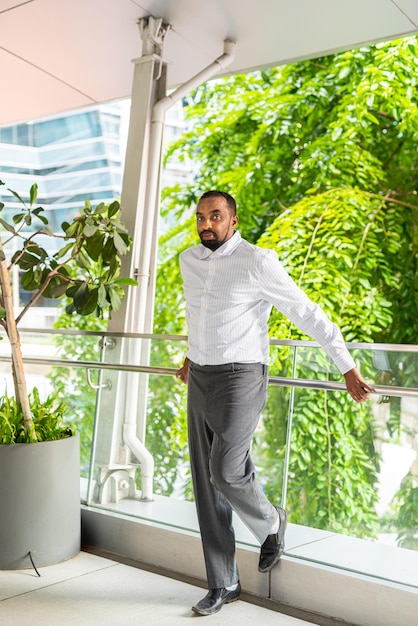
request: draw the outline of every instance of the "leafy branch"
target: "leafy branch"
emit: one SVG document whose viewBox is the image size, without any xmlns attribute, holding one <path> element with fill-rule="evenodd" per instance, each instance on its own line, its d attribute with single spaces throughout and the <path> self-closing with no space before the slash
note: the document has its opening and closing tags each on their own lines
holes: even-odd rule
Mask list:
<svg viewBox="0 0 418 626">
<path fill-rule="evenodd" d="M 127 253 L 132 240 L 119 219 L 120 205 L 117 200 L 109 204 L 101 203 L 94 209 L 88 201 L 71 223 L 65 221 L 61 226 L 63 232 L 56 234 L 49 228 L 43 207 L 34 207 L 39 188 L 34 184 L 30 189 L 28 206 L 17 192 L 9 190 L 23 208 L 12 216 L 11 221 L 0 217 L 0 224 L 9 235 L 3 244 L 0 240 L 0 324 L 4 328 L 12 349 L 12 368 L 17 413 L 22 413 L 22 422 L 30 440 L 36 442 L 37 438 L 28 397 L 19 334 L 16 327 L 28 310 L 36 304 L 42 296 L 49 298 L 61 298 L 66 296 L 69 301 L 66 312 L 103 318 L 106 312 L 109 316 L 119 307 L 126 286 L 137 284 L 133 279 L 120 277 L 121 257 Z M 33 294 L 28 302 L 15 319 L 11 285 L 11 275 L 14 268 L 18 268 L 20 286 Z M 38 237 L 62 241 L 63 245 L 55 252 L 37 242 Z M 6 259 L 6 249 L 14 238 L 22 244 L 13 254 L 8 265 Z M 33 232 L 32 227 L 39 220 L 43 225 Z M 4 208 L 4 203 L 0 203 L 0 213 Z"/>
</svg>

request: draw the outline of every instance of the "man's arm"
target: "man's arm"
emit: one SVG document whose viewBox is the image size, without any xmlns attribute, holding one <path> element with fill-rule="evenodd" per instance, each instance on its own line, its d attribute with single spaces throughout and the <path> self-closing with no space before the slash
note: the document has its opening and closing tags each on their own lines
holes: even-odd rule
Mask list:
<svg viewBox="0 0 418 626">
<path fill-rule="evenodd" d="M 368 392 L 375 392 L 374 388 L 366 383 L 359 372 L 349 352 L 346 347 L 340 330 L 336 324 L 332 323 L 320 306 L 313 302 L 292 279 L 278 260 L 276 253 L 268 254 L 267 250 L 263 259 L 261 268 L 258 275 L 261 293 L 266 300 L 270 302 L 301 330 L 306 334 L 314 338 L 331 358 L 345 378 L 347 391 L 355 401 L 361 402 L 369 399 Z"/>
<path fill-rule="evenodd" d="M 359 402 L 363 402 L 369 400 L 368 392 L 375 392 L 374 388 L 365 382 L 357 368 L 352 368 L 343 375 L 345 379 L 347 391 L 355 401 Z"/>
</svg>

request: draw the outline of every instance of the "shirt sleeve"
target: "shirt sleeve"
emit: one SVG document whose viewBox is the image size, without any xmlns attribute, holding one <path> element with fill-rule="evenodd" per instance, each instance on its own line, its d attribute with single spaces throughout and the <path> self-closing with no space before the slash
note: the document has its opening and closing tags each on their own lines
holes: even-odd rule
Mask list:
<svg viewBox="0 0 418 626">
<path fill-rule="evenodd" d="M 262 297 L 272 304 L 303 332 L 317 341 L 334 362 L 342 374 L 355 367 L 355 363 L 346 347 L 341 333 L 337 325 L 330 321 L 320 306 L 313 302 L 296 284 L 279 261 L 275 252 L 271 250 L 265 250 L 265 254 L 261 260 L 259 274 L 259 284 Z"/>
</svg>

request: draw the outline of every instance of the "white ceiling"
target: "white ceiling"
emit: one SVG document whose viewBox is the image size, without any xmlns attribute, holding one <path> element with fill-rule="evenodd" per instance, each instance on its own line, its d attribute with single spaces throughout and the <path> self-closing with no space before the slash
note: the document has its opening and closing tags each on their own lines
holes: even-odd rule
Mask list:
<svg viewBox="0 0 418 626">
<path fill-rule="evenodd" d="M 131 60 L 141 55 L 142 46 L 137 25 L 138 19 L 147 15 L 164 18 L 171 26 L 164 45 L 164 55 L 169 64 L 168 77 L 170 87 L 177 85 L 194 75 L 223 52 L 223 39 L 232 38 L 237 40 L 236 58 L 229 71 L 234 72 L 275 65 L 325 54 L 377 41 L 391 39 L 418 32 L 418 0 L 25 0 L 0 0 L 0 66 L 1 74 L 0 121 L 1 125 L 124 97 L 130 95 L 133 68 Z"/>
</svg>

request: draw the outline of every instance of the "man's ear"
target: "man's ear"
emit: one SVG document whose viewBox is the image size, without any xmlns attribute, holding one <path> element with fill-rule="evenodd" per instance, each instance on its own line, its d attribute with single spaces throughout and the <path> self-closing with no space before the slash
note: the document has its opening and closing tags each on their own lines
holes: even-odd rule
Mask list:
<svg viewBox="0 0 418 626">
<path fill-rule="evenodd" d="M 234 228 L 237 225 L 238 221 L 238 215 L 235 215 L 234 214 L 232 224 Z"/>
</svg>

